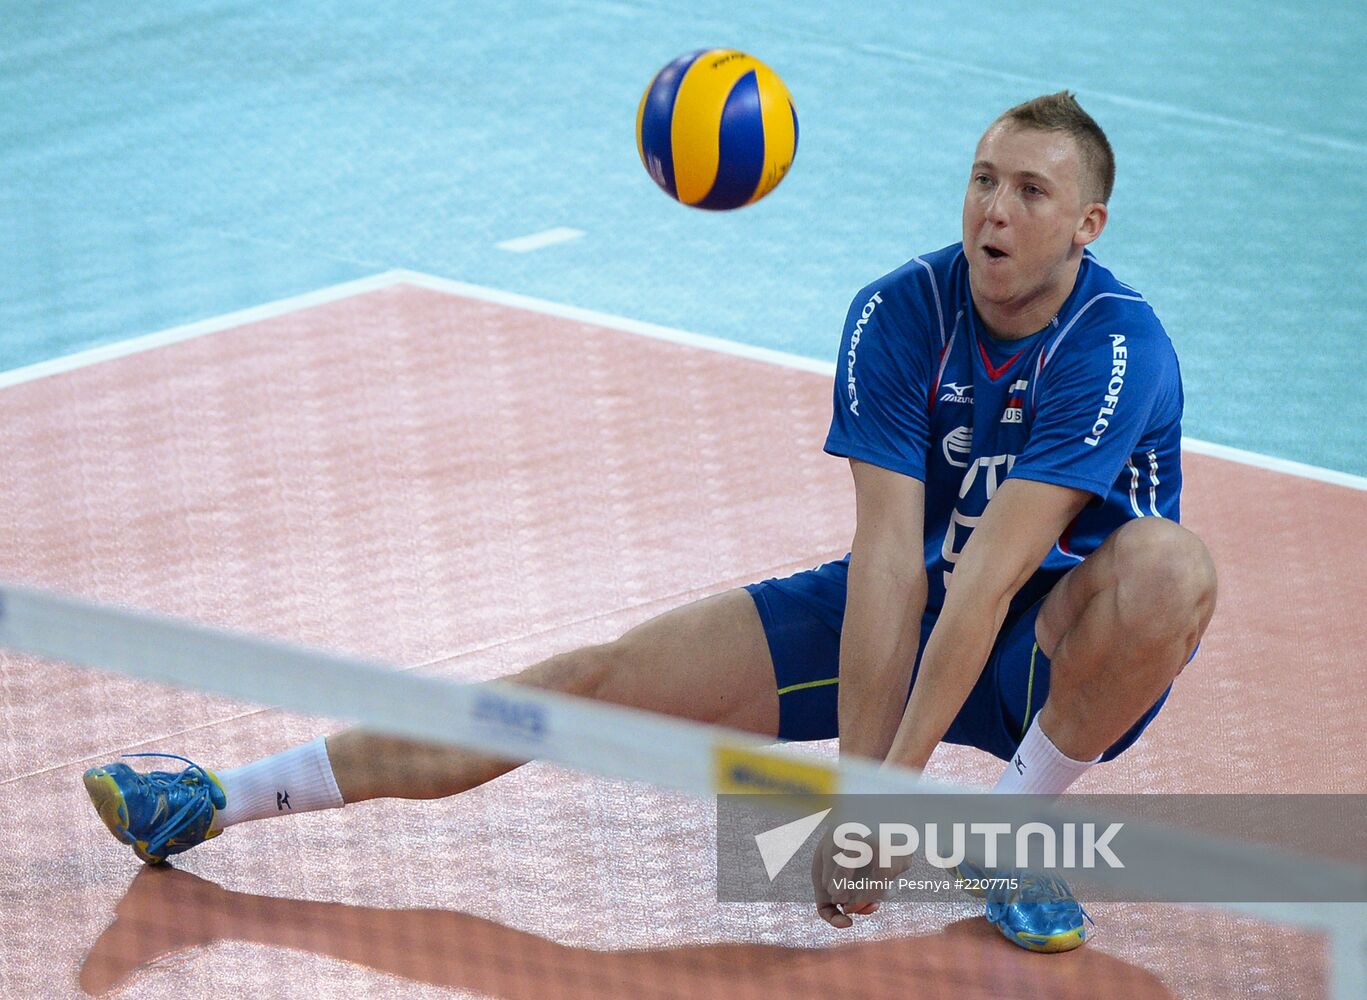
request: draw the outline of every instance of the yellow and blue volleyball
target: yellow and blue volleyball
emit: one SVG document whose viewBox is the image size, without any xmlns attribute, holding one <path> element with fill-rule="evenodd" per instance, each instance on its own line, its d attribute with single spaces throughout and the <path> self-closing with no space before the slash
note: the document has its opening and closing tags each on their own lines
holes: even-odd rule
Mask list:
<svg viewBox="0 0 1367 1000">
<path fill-rule="evenodd" d="M 660 70 L 642 96 L 637 115 L 637 143 L 642 162 L 659 187 L 676 200 L 693 207 L 716 210 L 734 209 L 757 201 L 776 187 L 790 169 L 798 144 L 798 119 L 789 91 L 776 73 L 758 59 L 730 49 L 704 49 L 679 57 Z"/>
</svg>

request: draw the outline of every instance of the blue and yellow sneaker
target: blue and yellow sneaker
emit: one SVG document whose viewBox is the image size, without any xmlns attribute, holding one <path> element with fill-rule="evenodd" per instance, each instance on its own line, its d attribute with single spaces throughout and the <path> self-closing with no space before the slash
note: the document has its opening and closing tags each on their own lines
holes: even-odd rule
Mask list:
<svg viewBox="0 0 1367 1000">
<path fill-rule="evenodd" d="M 1024 871 L 1012 872 L 1017 888 L 1010 888 L 1008 879 L 989 886 L 986 895 L 986 917 L 1008 940 L 1029 951 L 1049 953 L 1070 951 L 1082 945 L 1088 936 L 1086 925 L 1092 921 L 1065 881 L 1059 877 Z"/>
<path fill-rule="evenodd" d="M 1027 871 L 994 872 L 966 862 L 956 869 L 963 879 L 988 879 L 986 891 L 965 888 L 969 893 L 986 899 L 985 918 L 1014 944 L 1033 952 L 1050 953 L 1070 951 L 1082 945 L 1088 937 L 1086 924 L 1093 922 L 1064 880 L 1058 877 Z M 1011 888 L 1011 880 L 1015 881 L 1017 887 Z"/>
<path fill-rule="evenodd" d="M 215 774 L 184 758 L 166 754 L 133 754 L 129 757 L 167 757 L 182 761 L 189 766 L 179 773 L 157 772 L 139 774 L 125 764 L 117 762 L 90 769 L 83 775 L 83 783 L 101 819 L 117 839 L 132 846 L 139 859 L 149 864 L 159 864 L 168 856 L 185 851 L 220 833 L 209 828 L 217 811 L 226 806 L 226 796 Z"/>
</svg>

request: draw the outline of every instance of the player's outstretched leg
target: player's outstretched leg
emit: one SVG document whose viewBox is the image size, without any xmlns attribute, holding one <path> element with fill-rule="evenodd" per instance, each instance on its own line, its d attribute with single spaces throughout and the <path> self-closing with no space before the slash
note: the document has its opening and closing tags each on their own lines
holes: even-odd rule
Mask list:
<svg viewBox="0 0 1367 1000">
<path fill-rule="evenodd" d="M 186 760 L 184 771 L 139 773 L 120 761 L 91 769 L 83 776 L 86 788 L 104 824 L 145 862 L 156 863 L 217 835 L 223 828 L 249 820 L 335 807 L 381 797 L 427 799 L 452 795 L 493 779 L 523 763 L 444 745 L 397 738 L 357 728 L 306 744 L 233 770 L 214 773 Z M 634 628 L 615 641 L 560 654 L 502 680 L 776 737 L 778 729 L 778 697 L 766 637 L 752 598 L 743 589 L 714 596 L 674 610 Z"/>
</svg>

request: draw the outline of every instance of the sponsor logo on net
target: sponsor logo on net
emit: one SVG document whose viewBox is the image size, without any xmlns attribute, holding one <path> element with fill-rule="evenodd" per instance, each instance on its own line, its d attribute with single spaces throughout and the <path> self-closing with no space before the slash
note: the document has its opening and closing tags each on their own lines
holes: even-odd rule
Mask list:
<svg viewBox="0 0 1367 1000">
<path fill-rule="evenodd" d="M 837 774 L 834 769 L 821 763 L 793 760 L 774 754 L 723 745 L 714 749 L 714 783 L 718 794 L 770 793 L 802 796 L 831 794 L 836 790 Z"/>
<path fill-rule="evenodd" d="M 476 695 L 472 710 L 472 718 L 488 731 L 529 743 L 542 743 L 549 730 L 547 711 L 543 706 L 524 700 L 488 691 L 482 691 Z"/>
</svg>

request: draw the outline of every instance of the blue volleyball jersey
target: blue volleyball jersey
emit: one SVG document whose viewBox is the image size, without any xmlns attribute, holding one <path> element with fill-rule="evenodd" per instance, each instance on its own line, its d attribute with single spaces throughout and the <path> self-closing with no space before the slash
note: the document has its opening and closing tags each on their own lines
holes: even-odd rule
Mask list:
<svg viewBox="0 0 1367 1000">
<path fill-rule="evenodd" d="M 1053 320 L 1035 334 L 1015 341 L 997 340 L 985 330 L 971 302 L 967 261 L 959 243 L 913 260 L 860 291 L 850 308 L 837 367 L 833 417 L 825 451 L 902 473 L 925 482 L 925 560 L 929 581 L 928 609 L 941 609 L 949 575 L 971 532 L 998 488 L 1008 478 L 1035 480 L 1088 491 L 1094 497 L 1059 538 L 1030 582 L 1017 595 L 1016 607 L 1038 599 L 1059 576 L 1097 548 L 1110 533 L 1129 519 L 1150 516 L 1179 519 L 1182 389 L 1176 356 L 1165 330 L 1144 299 L 1085 251 L 1073 290 Z"/>
</svg>

